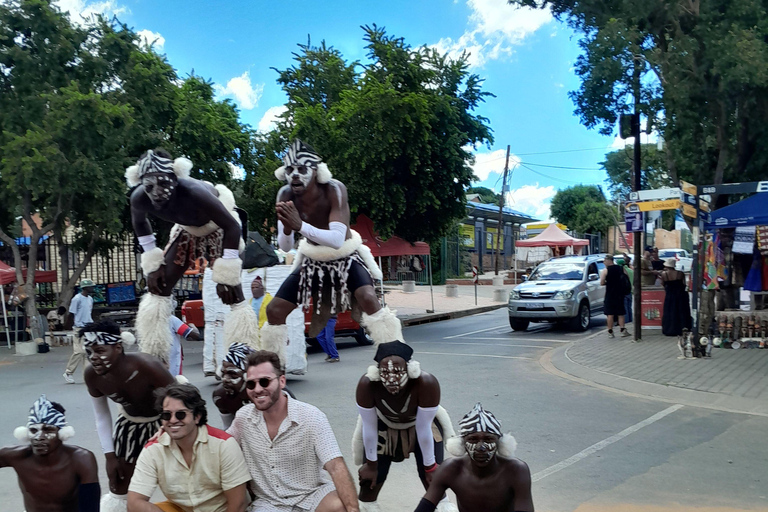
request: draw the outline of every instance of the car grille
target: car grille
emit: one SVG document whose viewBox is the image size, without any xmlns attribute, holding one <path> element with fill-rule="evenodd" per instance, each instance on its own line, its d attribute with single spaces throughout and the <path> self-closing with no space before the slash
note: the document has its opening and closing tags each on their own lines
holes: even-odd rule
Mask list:
<svg viewBox="0 0 768 512">
<path fill-rule="evenodd" d="M 521 292 L 520 295 L 521 300 L 523 299 L 528 300 L 552 299 L 554 292 L 536 292 L 536 295 L 532 292 Z"/>
<path fill-rule="evenodd" d="M 517 310 L 518 312 L 522 311 L 541 312 L 554 312 L 555 308 L 554 307 L 532 308 L 522 307 L 518 307 Z"/>
</svg>

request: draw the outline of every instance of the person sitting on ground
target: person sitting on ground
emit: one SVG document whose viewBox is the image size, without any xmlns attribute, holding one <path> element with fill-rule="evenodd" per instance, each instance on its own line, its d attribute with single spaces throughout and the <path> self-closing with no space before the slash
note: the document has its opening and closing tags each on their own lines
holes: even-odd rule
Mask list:
<svg viewBox="0 0 768 512">
<path fill-rule="evenodd" d="M 456 494 L 459 512 L 509 512 L 533 512 L 534 508 L 531 490 L 531 474 L 526 463 L 514 457 L 517 441 L 509 434 L 502 434 L 501 425 L 492 413 L 483 409 L 482 404 L 478 403 L 460 422 L 460 436 L 447 439 L 446 448 L 454 457 L 445 461 L 435 473 L 427 493 L 416 508 L 414 512 L 432 512 L 443 495 L 449 488 Z"/>
<path fill-rule="evenodd" d="M 286 380 L 278 354 L 267 351 L 256 351 L 247 356 L 246 389 L 252 403 L 240 409 L 227 432 L 235 437 L 244 453 L 245 461 L 252 478 L 252 491 L 257 495 L 249 510 L 287 512 L 301 510 L 324 512 L 355 512 L 359 510 L 353 482 L 327 418 L 318 408 L 292 398 L 284 391 Z M 331 483 L 322 470 L 330 473 Z"/>
<path fill-rule="evenodd" d="M 246 357 L 255 350 L 243 343 L 232 343 L 221 365 L 221 383 L 214 389 L 212 397 L 213 402 L 220 412 L 223 424 L 225 429 L 229 428 L 238 410 L 245 405 L 251 403 L 247 393 L 245 376 L 246 368 Z"/>
<path fill-rule="evenodd" d="M 400 341 L 379 344 L 374 359 L 378 365 L 372 365 L 358 383 L 356 393 L 357 406 L 360 414 L 353 438 L 353 452 L 356 464 L 361 466 L 359 470 L 360 491 L 359 498 L 362 511 L 377 512 L 379 508 L 377 499 L 393 462 L 401 462 L 413 453 L 415 457 L 418 475 L 426 490 L 438 465 L 443 461 L 443 434 L 453 435 L 453 429 L 447 414 L 440 406 L 440 385 L 434 376 L 421 370 L 419 362 L 412 360 L 413 348 Z M 440 505 L 440 512 L 455 510 L 455 506 L 446 499 Z"/>
<path fill-rule="evenodd" d="M 196 387 L 190 384 L 175 383 L 155 391 L 157 409 L 161 410 L 162 432 L 158 438 L 147 443 L 138 458 L 128 493 L 128 512 L 184 512 L 190 510 L 197 512 L 244 512 L 246 508 L 246 483 L 251 479 L 240 448 L 234 438 L 223 431 L 207 425 L 207 414 L 205 403 Z M 148 501 L 158 487 L 168 501 L 152 504 Z"/>
<path fill-rule="evenodd" d="M 98 512 L 100 492 L 97 463 L 94 454 L 87 449 L 62 443 L 74 435 L 74 429 L 66 423 L 63 407 L 42 395 L 30 409 L 26 426 L 19 427 L 13 432 L 16 438 L 29 444 L 22 446 L 0 448 L 0 467 L 11 467 L 16 471 L 26 510 L 32 512 Z"/>
<path fill-rule="evenodd" d="M 159 421 L 160 417 L 155 408 L 154 391 L 172 383 L 174 379 L 161 360 L 148 354 L 124 352 L 124 344 L 133 344 L 136 340 L 130 333 L 124 332 L 113 322 L 103 321 L 87 325 L 81 330 L 90 365 L 86 367 L 84 377 L 93 405 L 97 432 L 106 460 L 106 467 L 110 490 L 102 499 L 102 511 L 114 512 L 127 510 L 127 492 L 136 461 L 143 447 L 161 425 Z M 108 400 L 117 402 L 119 411 L 113 435 L 111 415 Z"/>
</svg>

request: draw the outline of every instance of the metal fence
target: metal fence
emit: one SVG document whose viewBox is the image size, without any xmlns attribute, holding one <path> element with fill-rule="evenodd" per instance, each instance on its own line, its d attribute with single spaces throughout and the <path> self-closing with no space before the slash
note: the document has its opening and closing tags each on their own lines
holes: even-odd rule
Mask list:
<svg viewBox="0 0 768 512">
<path fill-rule="evenodd" d="M 441 255 L 441 268 L 445 275 L 444 277 L 448 279 L 455 278 L 464 278 L 472 269 L 472 262 L 471 253 L 464 243 L 464 239 L 460 236 L 456 237 L 446 237 L 443 246 L 443 251 Z"/>
</svg>

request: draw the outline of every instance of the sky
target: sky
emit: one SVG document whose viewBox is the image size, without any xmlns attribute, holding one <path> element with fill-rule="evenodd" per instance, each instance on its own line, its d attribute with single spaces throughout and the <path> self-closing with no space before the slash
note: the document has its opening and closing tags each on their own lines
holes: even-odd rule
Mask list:
<svg viewBox="0 0 768 512">
<path fill-rule="evenodd" d="M 323 2 L 303 0 L 229 0 L 223 3 L 199 0 L 57 0 L 58 6 L 78 20 L 80 15 L 98 12 L 116 16 L 148 41 L 154 41 L 156 51 L 164 54 L 182 77 L 192 73 L 214 81 L 218 98 L 231 98 L 239 108 L 242 121 L 260 130 L 268 130 L 275 115 L 279 114 L 287 98 L 276 82 L 277 70 L 289 67 L 299 44 L 325 42 L 341 51 L 348 60 L 365 60 L 362 25 L 378 25 L 413 46 L 430 45 L 452 55 L 470 52 L 471 71 L 484 79 L 483 89 L 494 94 L 474 112 L 489 119 L 495 140 L 491 147 L 475 148 L 477 185 L 500 192 L 507 144 L 511 149 L 509 191 L 505 198 L 507 206 L 541 220 L 550 220 L 549 204 L 557 190 L 579 184 L 605 185 L 605 174 L 600 165 L 606 153 L 623 146 L 622 141 L 582 127 L 567 93 L 580 85 L 572 67 L 579 54 L 578 36 L 546 11 L 514 8 L 504 0 L 391 0 L 385 3 L 356 0 Z"/>
</svg>

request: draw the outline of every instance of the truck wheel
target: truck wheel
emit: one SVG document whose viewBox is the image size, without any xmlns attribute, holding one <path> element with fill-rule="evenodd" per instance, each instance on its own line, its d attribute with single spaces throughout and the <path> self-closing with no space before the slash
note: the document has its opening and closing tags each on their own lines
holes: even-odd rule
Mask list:
<svg viewBox="0 0 768 512">
<path fill-rule="evenodd" d="M 357 342 L 361 346 L 369 346 L 374 343 L 363 327 L 361 327 L 354 336 Z"/>
<path fill-rule="evenodd" d="M 526 331 L 529 325 L 529 320 L 525 319 L 515 318 L 509 317 L 509 321 L 511 328 L 515 331 Z"/>
<path fill-rule="evenodd" d="M 591 321 L 590 310 L 588 302 L 586 300 L 581 302 L 579 308 L 577 316 L 570 320 L 569 327 L 573 330 L 581 332 L 586 330 L 589 326 Z"/>
</svg>

